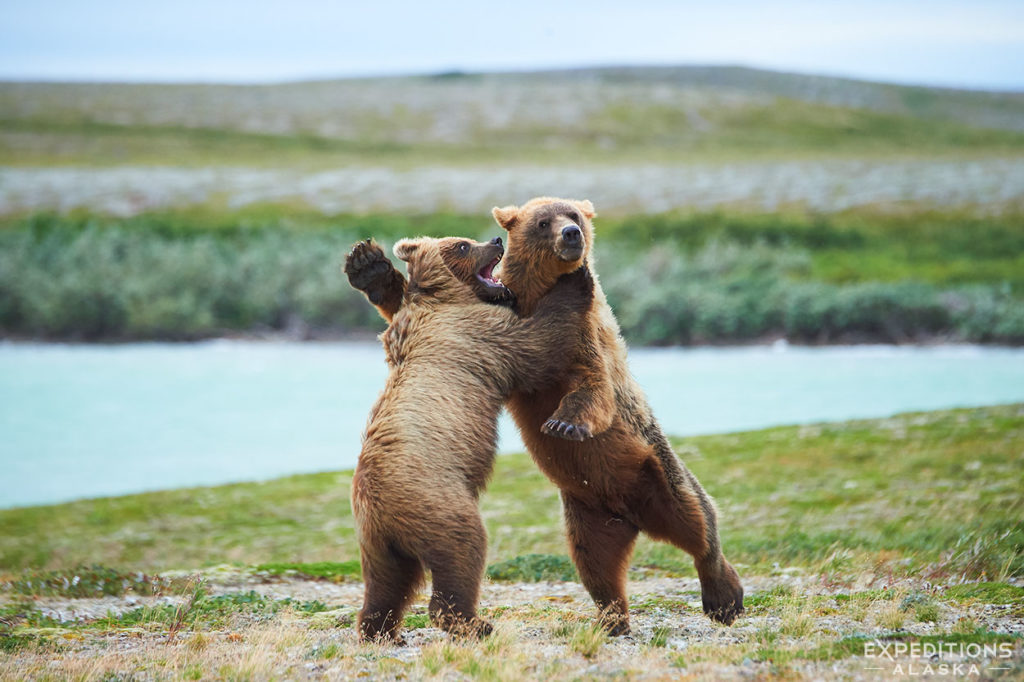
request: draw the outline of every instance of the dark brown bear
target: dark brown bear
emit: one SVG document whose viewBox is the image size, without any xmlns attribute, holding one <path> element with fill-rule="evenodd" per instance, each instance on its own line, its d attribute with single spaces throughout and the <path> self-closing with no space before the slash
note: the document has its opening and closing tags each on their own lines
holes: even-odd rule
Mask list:
<svg viewBox="0 0 1024 682">
<path fill-rule="evenodd" d="M 433 590 L 428 611 L 434 624 L 457 636 L 484 636 L 492 627 L 477 616 L 476 607 L 486 559 L 486 535 L 478 508 L 478 497 L 493 469 L 499 410 L 513 390 L 537 390 L 555 385 L 567 361 L 564 354 L 550 352 L 561 341 L 576 334 L 593 301 L 593 281 L 584 267 L 562 279 L 529 320 L 521 320 L 510 308 L 491 304 L 508 300 L 509 291 L 491 273 L 504 252 L 499 238 L 486 245 L 456 238 L 399 241 L 394 254 L 408 262 L 409 283 L 402 283 L 404 302 L 382 339 L 390 367 L 386 387 L 371 412 L 353 482 L 352 503 L 365 583 L 364 605 L 358 616 L 358 630 L 363 640 L 396 640 L 404 611 L 424 577 L 424 567 L 432 572 Z M 348 255 L 349 266 L 387 263 L 389 272 L 392 266 L 376 245 L 363 241 Z"/>
<path fill-rule="evenodd" d="M 626 347 L 613 314 L 595 278 L 594 305 L 579 329 L 572 362 L 555 385 L 537 390 L 523 389 L 512 393 L 507 405 L 536 464 L 561 490 L 570 551 L 583 583 L 599 608 L 604 623 L 614 635 L 629 632 L 626 574 L 636 537 L 640 531 L 685 550 L 693 556 L 701 585 L 704 612 L 713 619 L 730 625 L 743 610 L 743 590 L 737 574 L 721 552 L 714 504 L 688 468 L 678 459 L 653 416 L 646 399 L 628 370 Z M 520 315 L 534 315 L 561 275 L 588 264 L 592 248 L 594 208 L 590 202 L 538 197 L 521 207 L 494 208 L 493 215 L 510 236 L 501 280 L 516 293 Z M 397 289 L 401 285 L 391 271 L 371 278 L 379 291 Z M 397 309 L 377 304 L 386 319 Z M 391 293 L 380 297 L 381 301 L 394 300 Z"/>
</svg>

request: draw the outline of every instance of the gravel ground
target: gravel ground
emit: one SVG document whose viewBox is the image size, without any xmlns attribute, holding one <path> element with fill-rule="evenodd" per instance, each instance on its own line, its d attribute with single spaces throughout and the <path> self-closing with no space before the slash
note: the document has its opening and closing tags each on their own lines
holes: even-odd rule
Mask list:
<svg viewBox="0 0 1024 682">
<path fill-rule="evenodd" d="M 65 638 L 72 642 L 61 654 L 24 652 L 7 660 L 9 673 L 19 670 L 31 676 L 43 668 L 54 674 L 124 679 L 123 672 L 130 669 L 132 679 L 150 679 L 203 667 L 239 665 L 254 677 L 350 679 L 364 677 L 399 679 L 433 676 L 440 665 L 443 679 L 489 676 L 472 672 L 474 657 L 495 667 L 497 677 L 532 678 L 544 671 L 554 678 L 569 679 L 613 676 L 634 679 L 669 679 L 684 674 L 693 679 L 895 679 L 931 664 L 936 678 L 940 663 L 977 666 L 973 679 L 1022 674 L 1020 642 L 1008 658 L 948 654 L 925 659 L 911 655 L 890 659 L 848 654 L 818 660 L 805 654 L 785 663 L 766 657 L 763 646 L 808 651 L 848 636 L 890 636 L 895 626 L 884 619 L 898 601 L 867 601 L 859 610 L 830 597 L 884 588 L 907 594 L 931 591 L 935 587 L 919 580 L 888 581 L 879 577 L 849 589 L 826 585 L 819 577 L 784 571 L 781 575 L 744 578 L 748 597 L 788 586 L 797 597 L 822 596 L 834 606 L 794 612 L 789 606 L 756 609 L 729 628 L 714 624 L 701 613 L 697 579 L 651 578 L 630 582 L 633 634 L 601 642 L 596 651 L 587 654 L 558 627 L 592 622 L 594 606 L 578 583 L 485 583 L 481 603 L 497 626 L 494 642 L 452 646 L 445 634 L 432 627 L 406 628 L 404 646 L 361 648 L 349 623 L 360 605 L 363 585 L 296 579 L 273 579 L 227 574 L 208 576 L 208 588 L 213 595 L 252 590 L 276 599 L 319 600 L 331 609 L 298 621 L 285 614 L 273 625 L 236 624 L 232 629 L 207 632 L 196 645 L 196 635 L 182 634 L 180 645 L 170 646 L 164 633 L 134 629 Z M 1006 605 L 943 602 L 936 622 L 915 622 L 911 616 L 897 630 L 919 636 L 949 634 L 965 621 L 991 632 L 1024 636 L 1024 622 Z M 180 597 L 128 597 L 96 599 L 43 598 L 36 603 L 47 615 L 65 620 L 92 619 L 162 601 L 178 604 Z M 412 607 L 411 613 L 426 613 L 425 593 Z M 157 673 L 151 661 L 159 659 L 172 669 Z M 316 652 L 331 651 L 324 661 Z M 464 675 L 443 666 L 456 666 Z M 651 644 L 660 633 L 661 644 Z"/>
<path fill-rule="evenodd" d="M 678 165 L 593 166 L 585 168 L 540 166 L 463 167 L 421 167 L 403 171 L 386 167 L 348 167 L 318 172 L 223 167 L 198 169 L 171 167 L 59 168 L 0 168 L 0 215 L 30 210 L 89 208 L 118 215 L 130 215 L 153 209 L 225 201 L 231 208 L 259 202 L 300 202 L 327 213 L 391 211 L 479 213 L 498 205 L 545 194 L 592 198 L 606 213 L 656 213 L 685 208 L 708 209 L 723 206 L 741 206 L 768 211 L 789 205 L 802 205 L 813 210 L 836 211 L 866 205 L 892 205 L 907 202 L 944 207 L 986 206 L 990 211 L 1024 202 L 1024 159 L 987 159 L 970 161 L 901 160 L 887 161 L 832 160 Z"/>
</svg>

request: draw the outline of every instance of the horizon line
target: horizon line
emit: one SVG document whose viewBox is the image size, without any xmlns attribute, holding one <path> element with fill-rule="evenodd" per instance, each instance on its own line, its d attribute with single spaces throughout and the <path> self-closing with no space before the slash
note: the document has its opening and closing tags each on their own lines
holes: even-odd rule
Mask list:
<svg viewBox="0 0 1024 682">
<path fill-rule="evenodd" d="M 564 72 L 603 71 L 618 69 L 632 70 L 651 69 L 732 69 L 793 76 L 838 80 L 877 85 L 889 85 L 901 87 L 997 94 L 1024 94 L 1024 84 L 1013 86 L 983 86 L 867 77 L 844 73 L 809 71 L 798 69 L 786 69 L 740 63 L 714 62 L 624 62 L 530 67 L 517 67 L 486 69 L 471 69 L 456 66 L 421 70 L 400 70 L 354 74 L 295 75 L 286 77 L 249 79 L 241 78 L 155 78 L 147 79 L 131 77 L 122 78 L 112 77 L 97 78 L 89 76 L 22 76 L 0 72 L 0 84 L 97 85 L 157 85 L 182 86 L 272 87 L 276 86 L 349 81 L 418 78 L 531 75 Z"/>
</svg>

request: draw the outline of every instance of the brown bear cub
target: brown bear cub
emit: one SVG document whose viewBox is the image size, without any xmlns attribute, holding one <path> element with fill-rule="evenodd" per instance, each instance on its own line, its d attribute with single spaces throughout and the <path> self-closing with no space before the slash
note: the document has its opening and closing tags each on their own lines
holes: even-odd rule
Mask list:
<svg viewBox="0 0 1024 682">
<path fill-rule="evenodd" d="M 491 275 L 503 252 L 500 238 L 486 244 L 458 238 L 402 240 L 394 248 L 395 255 L 408 263 L 409 283 L 402 282 L 401 307 L 382 336 L 390 371 L 384 390 L 372 409 L 353 480 L 352 503 L 365 583 L 364 605 L 357 618 L 360 637 L 365 640 L 397 640 L 404 612 L 424 576 L 424 568 L 432 572 L 433 590 L 428 612 L 435 625 L 459 637 L 488 635 L 492 627 L 477 616 L 476 608 L 486 559 L 486 534 L 478 509 L 478 497 L 492 472 L 497 440 L 497 418 L 502 405 L 513 390 L 545 391 L 557 383 L 567 358 L 556 350 L 560 342 L 576 334 L 593 301 L 593 281 L 585 267 L 559 280 L 529 320 L 522 320 L 509 307 L 492 304 L 511 301 L 510 291 Z M 345 268 L 350 274 L 358 268 L 389 261 L 373 242 L 360 242 L 349 255 Z"/>
<path fill-rule="evenodd" d="M 594 304 L 575 338 L 580 343 L 572 349 L 560 341 L 559 345 L 574 355 L 558 382 L 540 387 L 522 387 L 512 393 L 507 405 L 536 464 L 561 490 L 570 551 L 583 583 L 595 601 L 611 634 L 629 632 L 626 574 L 636 537 L 641 530 L 653 538 L 668 542 L 692 554 L 700 580 L 704 612 L 712 619 L 730 625 L 743 611 L 743 590 L 736 572 L 721 552 L 714 505 L 695 477 L 676 456 L 651 411 L 644 394 L 628 371 L 626 346 L 609 305 L 595 279 Z M 533 199 L 522 207 L 495 208 L 492 215 L 509 234 L 509 245 L 501 280 L 516 292 L 519 313 L 529 319 L 541 309 L 559 277 L 580 267 L 591 268 L 594 208 L 590 202 L 544 198 Z M 389 272 L 372 278 L 378 288 L 401 286 Z M 386 318 L 397 310 L 389 307 L 382 311 Z"/>
</svg>

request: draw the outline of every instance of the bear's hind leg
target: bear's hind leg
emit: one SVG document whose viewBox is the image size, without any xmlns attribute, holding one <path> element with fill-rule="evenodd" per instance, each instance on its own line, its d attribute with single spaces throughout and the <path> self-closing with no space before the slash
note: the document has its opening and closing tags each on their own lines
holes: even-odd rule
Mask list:
<svg viewBox="0 0 1024 682">
<path fill-rule="evenodd" d="M 655 539 L 667 541 L 692 555 L 701 585 L 703 611 L 713 620 L 729 625 L 743 612 L 743 589 L 737 573 L 721 552 L 714 506 L 693 474 L 680 462 L 675 462 L 679 468 L 672 476 L 667 476 L 661 466 L 651 464 L 646 467 L 637 488 L 643 490 L 646 500 L 639 510 L 641 529 Z"/>
<path fill-rule="evenodd" d="M 437 538 L 435 546 L 424 553 L 424 562 L 432 573 L 433 591 L 429 607 L 430 620 L 438 627 L 457 637 L 485 637 L 493 631 L 491 624 L 478 617 L 476 611 L 486 560 L 486 533 L 481 519 L 474 506 L 473 513 L 461 515 L 461 520 L 452 525 L 450 535 Z"/>
<path fill-rule="evenodd" d="M 713 620 L 730 626 L 744 611 L 743 600 L 744 592 L 737 572 L 720 552 L 715 559 L 702 565 L 699 560 L 695 560 L 702 591 L 702 604 L 705 614 Z"/>
<path fill-rule="evenodd" d="M 361 641 L 391 642 L 400 643 L 399 632 L 401 628 L 403 615 L 423 579 L 423 569 L 419 560 L 413 557 L 402 555 L 390 548 L 381 550 L 362 548 L 362 567 L 365 586 L 364 603 L 358 617 L 358 633 Z"/>
<path fill-rule="evenodd" d="M 611 635 L 624 635 L 629 633 L 628 599 L 626 593 L 626 575 L 632 551 L 639 529 L 632 523 L 606 509 L 590 506 L 563 492 L 562 496 L 566 526 L 571 554 L 583 584 L 593 599 L 600 613 L 601 622 Z"/>
</svg>

